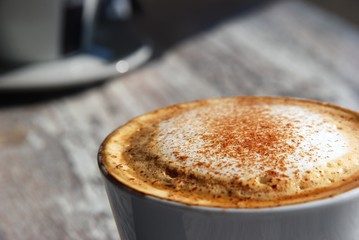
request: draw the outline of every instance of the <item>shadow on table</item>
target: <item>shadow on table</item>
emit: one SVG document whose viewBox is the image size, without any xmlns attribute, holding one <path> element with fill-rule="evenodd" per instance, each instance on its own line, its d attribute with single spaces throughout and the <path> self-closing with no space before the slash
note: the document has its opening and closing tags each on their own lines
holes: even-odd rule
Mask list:
<svg viewBox="0 0 359 240">
<path fill-rule="evenodd" d="M 139 35 L 146 36 L 152 43 L 154 52 L 150 61 L 154 60 L 179 43 L 194 36 L 207 31 L 226 20 L 236 17 L 241 17 L 244 15 L 253 13 L 259 8 L 272 1 L 269 0 L 178 0 L 174 1 L 162 0 L 136 0 L 135 3 L 137 11 L 133 19 L 128 24 L 139 32 Z M 0 108 L 38 103 L 79 93 L 94 86 L 99 87 L 102 83 L 97 83 L 84 86 L 58 89 L 47 89 L 27 90 L 16 91 L 0 90 Z M 113 43 L 118 45 L 118 42 Z"/>
<path fill-rule="evenodd" d="M 342 1 L 334 0 L 307 0 L 307 1 L 315 4 L 321 8 L 333 13 L 343 19 L 359 26 L 359 1 L 355 0 L 340 0 Z"/>
<path fill-rule="evenodd" d="M 0 109 L 9 107 L 29 105 L 53 100 L 68 96 L 75 95 L 85 90 L 95 86 L 98 86 L 102 83 L 97 83 L 99 84 L 94 84 L 86 86 L 69 88 L 63 89 L 56 89 L 48 90 L 50 89 L 42 90 L 35 90 L 27 91 L 23 90 L 19 91 L 13 90 L 0 90 Z"/>
<path fill-rule="evenodd" d="M 157 0 L 138 0 L 140 6 L 141 12 L 135 22 L 136 27 L 153 41 L 154 49 L 154 54 L 153 59 L 160 57 L 165 52 L 181 42 L 199 34 L 207 31 L 213 28 L 217 25 L 225 21 L 235 17 L 242 17 L 248 14 L 252 14 L 264 6 L 273 1 L 269 0 L 183 0 L 179 1 Z"/>
</svg>

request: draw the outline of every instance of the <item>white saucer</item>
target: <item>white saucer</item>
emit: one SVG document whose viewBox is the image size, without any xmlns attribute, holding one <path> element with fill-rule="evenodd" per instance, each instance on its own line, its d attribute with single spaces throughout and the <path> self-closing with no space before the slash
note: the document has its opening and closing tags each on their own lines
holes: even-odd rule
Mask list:
<svg viewBox="0 0 359 240">
<path fill-rule="evenodd" d="M 6 73 L 0 76 L 0 90 L 32 90 L 60 88 L 65 88 L 94 83 L 117 75 L 122 74 L 134 69 L 146 61 L 151 57 L 152 49 L 147 45 L 143 45 L 129 56 L 109 63 L 108 61 L 89 54 L 81 54 L 59 60 L 48 62 L 35 64 L 23 67 Z"/>
</svg>

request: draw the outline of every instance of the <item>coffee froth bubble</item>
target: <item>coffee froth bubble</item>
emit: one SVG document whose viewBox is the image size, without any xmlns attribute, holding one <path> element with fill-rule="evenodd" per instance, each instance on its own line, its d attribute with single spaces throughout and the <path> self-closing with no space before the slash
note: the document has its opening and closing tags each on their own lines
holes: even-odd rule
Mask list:
<svg viewBox="0 0 359 240">
<path fill-rule="evenodd" d="M 171 106 L 136 118 L 123 126 L 110 135 L 104 143 L 101 150 L 102 162 L 109 173 L 121 183 L 142 193 L 169 200 L 196 205 L 219 207 L 244 208 L 269 207 L 299 203 L 331 197 L 357 187 L 357 180 L 359 176 L 359 117 L 357 113 L 333 105 L 298 99 L 262 97 L 239 97 L 204 100 Z"/>
</svg>

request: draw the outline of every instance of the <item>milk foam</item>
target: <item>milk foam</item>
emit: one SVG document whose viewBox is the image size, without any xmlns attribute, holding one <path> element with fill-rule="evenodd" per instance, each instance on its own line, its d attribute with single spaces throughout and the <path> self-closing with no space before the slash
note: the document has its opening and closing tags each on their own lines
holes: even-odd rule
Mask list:
<svg viewBox="0 0 359 240">
<path fill-rule="evenodd" d="M 284 176 L 292 177 L 304 174 L 314 170 L 318 167 L 337 159 L 349 151 L 349 146 L 346 140 L 333 123 L 325 119 L 318 113 L 301 107 L 278 105 L 260 107 L 260 111 L 266 110 L 265 117 L 271 118 L 281 126 L 285 128 L 290 128 L 291 134 L 276 145 L 270 146 L 274 149 L 265 150 L 270 151 L 268 155 L 250 151 L 244 147 L 242 152 L 234 156 L 227 156 L 225 152 L 218 151 L 218 145 L 211 146 L 212 140 L 221 141 L 222 136 L 213 136 L 213 132 L 208 127 L 208 122 L 214 118 L 218 121 L 224 121 L 223 125 L 226 129 L 225 120 L 235 114 L 240 119 L 245 111 L 246 116 L 253 106 L 239 106 L 233 105 L 225 106 L 219 106 L 203 107 L 187 111 L 174 118 L 161 122 L 158 128 L 159 133 L 155 136 L 154 140 L 161 155 L 179 169 L 186 169 L 197 174 L 213 176 L 219 175 L 229 179 L 236 177 L 244 180 L 261 176 L 269 171 L 273 171 Z M 277 151 L 276 148 L 282 148 L 284 143 L 288 151 Z M 279 164 L 269 164 L 274 159 L 281 159 Z M 230 146 L 230 150 L 238 146 Z M 205 138 L 210 135 L 210 140 Z M 233 126 L 240 128 L 244 126 Z"/>
</svg>

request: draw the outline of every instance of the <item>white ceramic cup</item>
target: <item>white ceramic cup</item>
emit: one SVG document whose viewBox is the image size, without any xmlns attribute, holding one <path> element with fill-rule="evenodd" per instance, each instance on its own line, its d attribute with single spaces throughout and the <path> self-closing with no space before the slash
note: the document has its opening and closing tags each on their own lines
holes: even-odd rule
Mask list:
<svg viewBox="0 0 359 240">
<path fill-rule="evenodd" d="M 105 181 L 105 185 L 116 223 L 122 240 L 359 240 L 359 188 L 333 197 L 306 203 L 278 207 L 251 209 L 231 209 L 191 206 L 142 194 L 123 185 L 110 175 L 103 166 L 99 155 L 99 166 Z"/>
</svg>

